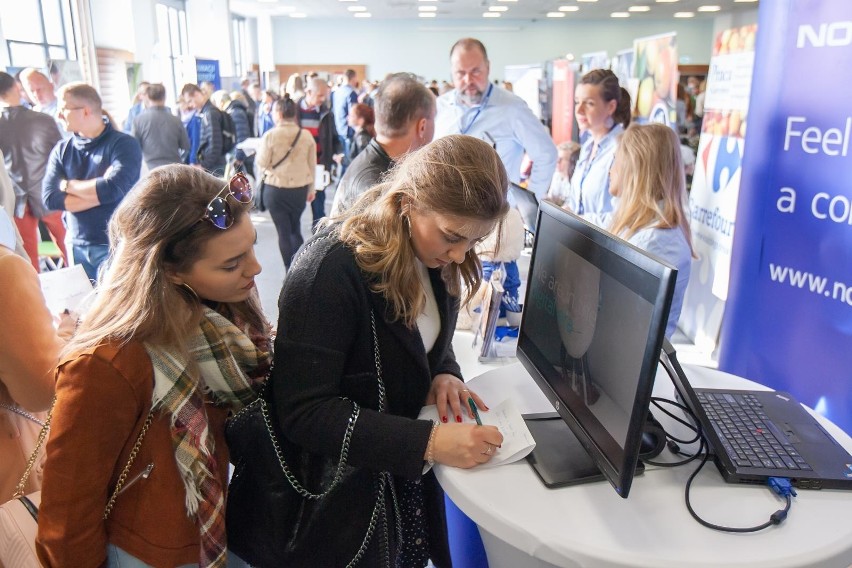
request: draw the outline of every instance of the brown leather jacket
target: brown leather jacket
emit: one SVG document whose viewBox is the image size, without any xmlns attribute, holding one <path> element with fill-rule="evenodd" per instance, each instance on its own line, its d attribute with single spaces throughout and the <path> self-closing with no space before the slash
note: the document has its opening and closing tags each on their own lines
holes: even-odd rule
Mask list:
<svg viewBox="0 0 852 568">
<path fill-rule="evenodd" d="M 42 201 L 42 184 L 50 153 L 58 141 L 63 140 L 55 120 L 48 115 L 19 106 L 3 108 L 0 114 L 0 149 L 3 153 L 7 170 L 13 182 L 16 196 L 15 216 L 23 217 L 25 205 L 29 205 L 31 214 L 41 219 L 46 210 Z"/>
<path fill-rule="evenodd" d="M 98 567 L 105 561 L 107 543 L 113 544 L 154 567 L 167 567 L 197 563 L 199 556 L 199 531 L 194 519 L 188 516 L 185 507 L 185 490 L 177 468 L 167 415 L 156 414 L 128 476 L 129 481 L 151 463 L 154 467 L 149 478 L 127 483 L 108 520 L 101 520 L 105 507 L 151 407 L 154 379 L 150 357 L 141 343 L 133 341 L 125 345 L 106 344 L 73 359 L 61 362 L 57 374 L 57 400 L 48 444 L 36 545 L 39 558 L 45 567 Z M 228 453 L 224 438 L 224 426 L 229 410 L 207 405 L 206 409 L 214 442 L 220 482 L 227 487 Z"/>
</svg>

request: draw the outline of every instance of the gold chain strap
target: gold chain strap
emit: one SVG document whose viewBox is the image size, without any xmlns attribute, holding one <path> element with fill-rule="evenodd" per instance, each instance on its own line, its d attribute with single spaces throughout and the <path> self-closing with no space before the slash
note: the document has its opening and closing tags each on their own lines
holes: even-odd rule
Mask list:
<svg viewBox="0 0 852 568">
<path fill-rule="evenodd" d="M 38 456 L 39 451 L 43 445 L 47 435 L 52 417 L 53 410 L 56 400 L 56 396 L 54 395 L 48 415 L 40 431 L 36 446 L 29 459 L 24 473 L 20 481 L 16 487 L 15 492 L 11 499 L 17 499 L 25 495 L 25 486 L 29 478 Z"/>
<path fill-rule="evenodd" d="M 154 413 L 153 407 L 149 413 L 131 452 L 127 463 L 123 469 L 120 475 L 115 488 L 105 508 L 103 519 L 106 520 L 110 514 L 114 506 L 115 501 L 125 482 L 130 469 L 138 453 L 144 438 L 152 421 Z"/>
</svg>

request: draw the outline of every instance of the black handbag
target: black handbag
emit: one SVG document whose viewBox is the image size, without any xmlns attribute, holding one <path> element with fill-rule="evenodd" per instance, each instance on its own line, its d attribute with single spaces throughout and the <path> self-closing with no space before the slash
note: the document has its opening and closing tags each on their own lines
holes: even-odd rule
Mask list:
<svg viewBox="0 0 852 568">
<path fill-rule="evenodd" d="M 379 553 L 387 565 L 390 556 L 388 530 L 386 493 L 393 495 L 392 476 L 386 472 L 377 473 L 346 465 L 349 445 L 361 408 L 354 401 L 338 460 L 308 452 L 281 435 L 274 411 L 270 410 L 271 385 L 268 381 L 263 394 L 227 422 L 225 435 L 235 469 L 229 486 L 226 519 L 229 550 L 256 568 L 315 566 L 317 558 L 337 547 L 345 558 L 334 565 L 355 566 L 366 557 L 372 538 L 381 532 Z M 374 314 L 371 314 L 379 395 L 379 411 L 385 412 L 385 399 Z M 365 498 L 358 498 L 357 487 L 376 488 Z M 334 543 L 323 540 L 320 535 L 330 533 L 340 537 Z M 311 520 L 323 517 L 324 526 L 318 527 Z M 346 510 L 344 515 L 326 513 Z"/>
<path fill-rule="evenodd" d="M 256 193 L 256 201 L 255 205 L 258 210 L 262 212 L 266 211 L 266 207 L 264 201 L 264 194 L 266 190 L 266 186 L 265 179 L 267 170 L 265 169 L 261 176 Z M 290 147 L 283 157 L 270 168 L 269 169 L 273 170 L 276 168 L 288 158 L 299 139 L 303 129 L 300 127 Z"/>
</svg>

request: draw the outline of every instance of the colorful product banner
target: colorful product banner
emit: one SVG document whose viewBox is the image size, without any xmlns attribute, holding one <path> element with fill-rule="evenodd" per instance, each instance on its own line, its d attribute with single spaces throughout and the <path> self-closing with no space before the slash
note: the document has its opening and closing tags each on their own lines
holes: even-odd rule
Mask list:
<svg viewBox="0 0 852 568">
<path fill-rule="evenodd" d="M 652 122 L 666 124 L 674 129 L 676 122 L 676 98 L 678 79 L 678 58 L 676 33 L 670 33 L 633 40 L 635 56 L 632 76 L 638 80 L 635 107 L 638 114 L 637 122 L 642 123 Z"/>
<path fill-rule="evenodd" d="M 551 134 L 555 145 L 572 140 L 572 136 L 574 121 L 574 89 L 575 75 L 574 64 L 566 59 L 558 59 L 553 61 L 552 97 L 552 119 Z"/>
<path fill-rule="evenodd" d="M 721 32 L 716 36 L 706 84 L 703 120 L 690 198 L 691 228 L 694 248 L 697 258 L 693 263 L 679 326 L 694 343 L 705 351 L 713 351 L 716 347 L 728 291 L 729 274 L 737 205 L 739 195 L 742 158 L 754 61 L 754 54 L 757 25 L 751 25 Z"/>
<path fill-rule="evenodd" d="M 759 6 L 759 29 L 773 31 L 758 36 L 740 195 L 732 255 L 728 300 L 721 332 L 720 368 L 781 390 L 788 390 L 803 402 L 823 413 L 846 431 L 852 433 L 852 199 L 850 144 L 852 137 L 852 99 L 844 95 L 852 70 L 852 3 L 827 0 L 775 0 Z"/>
</svg>

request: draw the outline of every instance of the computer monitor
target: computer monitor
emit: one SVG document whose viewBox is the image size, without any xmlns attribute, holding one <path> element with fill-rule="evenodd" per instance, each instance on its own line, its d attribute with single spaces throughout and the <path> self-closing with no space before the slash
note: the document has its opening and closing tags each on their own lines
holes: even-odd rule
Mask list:
<svg viewBox="0 0 852 568">
<path fill-rule="evenodd" d="M 642 437 L 677 273 L 675 268 L 569 212 L 544 201 L 540 207 L 517 350 L 519 359 L 563 420 L 540 420 L 540 416 L 528 417 L 528 423 L 537 445 L 529 460 L 549 487 L 606 478 L 621 497 L 627 497 L 637 468 Z"/>
<path fill-rule="evenodd" d="M 534 234 L 536 231 L 536 226 L 538 214 L 539 204 L 538 200 L 535 194 L 514 183 L 510 183 L 509 189 L 509 193 L 515 203 L 516 208 L 520 211 L 523 220 L 525 228 L 529 233 Z"/>
</svg>

